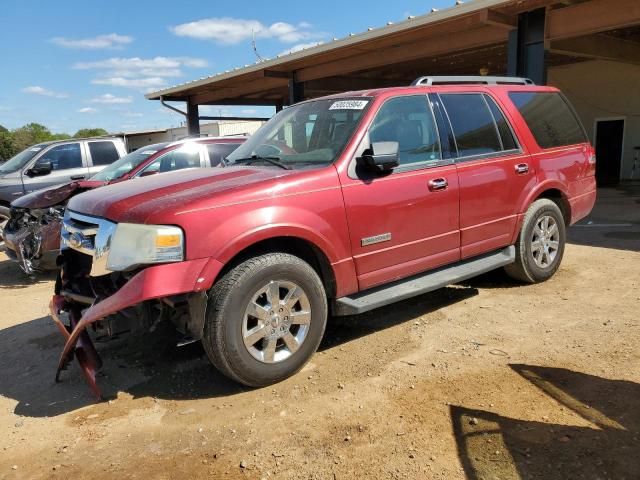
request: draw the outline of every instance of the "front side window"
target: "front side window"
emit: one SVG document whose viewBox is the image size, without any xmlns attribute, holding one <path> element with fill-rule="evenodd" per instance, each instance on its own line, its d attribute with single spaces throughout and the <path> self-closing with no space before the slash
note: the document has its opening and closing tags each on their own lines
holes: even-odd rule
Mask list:
<svg viewBox="0 0 640 480">
<path fill-rule="evenodd" d="M 530 129 L 536 141 L 541 148 L 549 148 L 579 144 L 587 141 L 584 131 L 578 119 L 566 101 L 558 92 L 510 92 L 509 96 L 520 112 Z"/>
<path fill-rule="evenodd" d="M 108 165 L 119 159 L 119 154 L 113 142 L 109 141 L 97 141 L 93 142 L 89 142 L 88 145 L 93 165 L 95 166 Z"/>
<path fill-rule="evenodd" d="M 51 162 L 53 171 L 78 168 L 82 168 L 82 157 L 80 143 L 72 143 L 70 144 L 58 145 L 45 152 L 42 157 L 38 159 L 38 163 L 43 162 Z"/>
<path fill-rule="evenodd" d="M 440 144 L 433 114 L 429 106 L 427 97 L 423 95 L 395 97 L 385 102 L 378 112 L 369 129 L 369 139 L 370 143 L 393 141 L 399 143 L 399 165 L 415 164 L 417 163 L 436 164 L 441 160 Z"/>
<path fill-rule="evenodd" d="M 257 164 L 269 166 L 279 166 L 285 168 L 307 168 L 325 166 L 333 163 L 342 151 L 359 123 L 371 100 L 360 97 L 351 99 L 326 99 L 307 102 L 286 108 L 273 117 L 227 158 L 229 164 Z"/>
<path fill-rule="evenodd" d="M 199 144 L 193 143 L 187 143 L 178 148 L 167 153 L 161 156 L 148 166 L 143 169 L 139 174 L 162 173 L 190 168 L 201 168 L 200 157 L 200 148 Z"/>
<path fill-rule="evenodd" d="M 489 154 L 502 151 L 502 144 L 495 121 L 487 102 L 482 94 L 468 94 L 441 94 L 440 96 L 450 121 L 458 152 L 458 157 L 466 157 Z"/>
</svg>

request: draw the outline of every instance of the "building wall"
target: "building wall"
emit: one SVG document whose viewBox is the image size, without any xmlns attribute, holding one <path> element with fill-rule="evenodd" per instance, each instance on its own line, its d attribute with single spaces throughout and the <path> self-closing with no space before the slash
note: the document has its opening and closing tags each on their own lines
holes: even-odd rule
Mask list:
<svg viewBox="0 0 640 480">
<path fill-rule="evenodd" d="M 624 117 L 625 121 L 623 156 L 621 171 L 621 180 L 631 179 L 636 152 L 633 147 L 640 146 L 640 65 L 635 65 L 616 62 L 595 60 L 558 67 L 549 67 L 548 84 L 560 88 L 570 100 L 581 118 L 590 139 L 594 144 L 594 127 L 596 119 Z M 640 179 L 640 159 L 636 164 L 633 179 Z"/>
<path fill-rule="evenodd" d="M 156 143 L 180 140 L 187 136 L 187 127 L 177 127 L 164 130 L 149 132 L 144 132 L 127 134 L 127 140 L 128 150 L 132 151 L 144 146 Z M 227 121 L 223 122 L 211 122 L 200 125 L 201 133 L 212 137 L 222 136 L 241 135 L 245 134 L 250 135 L 254 133 L 264 122 L 260 121 Z"/>
</svg>

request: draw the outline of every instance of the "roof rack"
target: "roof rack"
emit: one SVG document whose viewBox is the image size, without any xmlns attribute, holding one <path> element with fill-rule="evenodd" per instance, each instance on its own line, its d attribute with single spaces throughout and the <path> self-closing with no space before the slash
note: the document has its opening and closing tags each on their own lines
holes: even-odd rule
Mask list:
<svg viewBox="0 0 640 480">
<path fill-rule="evenodd" d="M 482 84 L 489 85 L 536 85 L 533 81 L 527 78 L 515 77 L 489 76 L 424 76 L 418 78 L 412 82 L 412 86 L 450 85 Z"/>
</svg>

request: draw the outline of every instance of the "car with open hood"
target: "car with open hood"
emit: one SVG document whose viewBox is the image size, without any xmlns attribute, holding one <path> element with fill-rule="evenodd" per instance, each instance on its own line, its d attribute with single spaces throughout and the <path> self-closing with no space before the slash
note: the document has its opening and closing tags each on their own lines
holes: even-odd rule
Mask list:
<svg viewBox="0 0 640 480">
<path fill-rule="evenodd" d="M 60 242 L 60 228 L 66 205 L 70 198 L 83 192 L 107 185 L 137 178 L 185 169 L 215 167 L 247 138 L 243 136 L 234 137 L 207 137 L 155 144 L 143 147 L 115 161 L 87 180 L 79 180 L 41 190 L 22 196 L 11 203 L 10 217 L 4 228 L 3 236 L 8 257 L 18 263 L 25 272 L 30 275 L 40 271 L 57 269 L 56 258 L 59 254 Z"/>
</svg>

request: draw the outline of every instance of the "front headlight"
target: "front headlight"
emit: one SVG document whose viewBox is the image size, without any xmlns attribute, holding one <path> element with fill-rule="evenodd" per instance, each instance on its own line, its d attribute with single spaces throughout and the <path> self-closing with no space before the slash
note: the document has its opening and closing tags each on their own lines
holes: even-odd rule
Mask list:
<svg viewBox="0 0 640 480">
<path fill-rule="evenodd" d="M 130 269 L 139 265 L 174 262 L 178 262 L 184 260 L 184 235 L 180 228 L 172 226 L 148 225 L 137 224 L 119 223 L 112 238 L 107 263 L 107 269 L 111 271 L 121 271 Z"/>
</svg>

